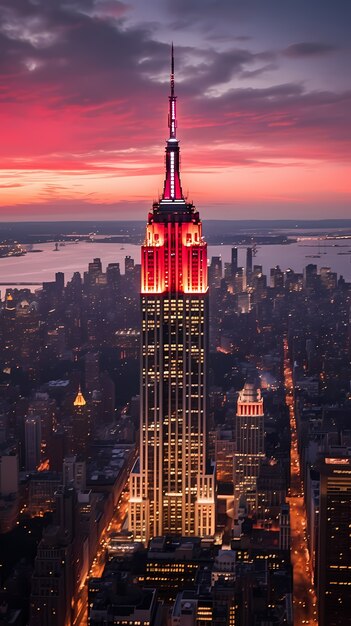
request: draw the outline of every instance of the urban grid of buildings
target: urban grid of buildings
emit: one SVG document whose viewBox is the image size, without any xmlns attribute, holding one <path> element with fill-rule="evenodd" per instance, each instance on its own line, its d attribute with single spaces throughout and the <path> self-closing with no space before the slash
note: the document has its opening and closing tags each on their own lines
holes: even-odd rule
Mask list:
<svg viewBox="0 0 351 626">
<path fill-rule="evenodd" d="M 160 626 L 274 626 L 300 624 L 335 626 L 351 624 L 350 600 L 351 576 L 351 285 L 328 268 L 309 263 L 302 273 L 272 267 L 269 280 L 255 260 L 255 246 L 245 246 L 245 266 L 238 265 L 242 252 L 239 246 L 232 248 L 231 262 L 223 267 L 221 257 L 212 257 L 209 265 L 199 212 L 181 192 L 173 53 L 163 196 L 151 207 L 139 266 L 127 255 L 123 273 L 117 262 L 103 268 L 100 258 L 93 259 L 83 277 L 77 272 L 66 282 L 61 272 L 34 293 L 28 289 L 6 289 L 0 310 L 0 625 L 31 626 L 127 625 Z"/>
</svg>

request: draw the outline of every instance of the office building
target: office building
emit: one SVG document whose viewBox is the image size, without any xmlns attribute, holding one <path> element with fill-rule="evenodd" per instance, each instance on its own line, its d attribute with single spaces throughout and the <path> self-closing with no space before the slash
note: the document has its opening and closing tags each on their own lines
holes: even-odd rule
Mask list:
<svg viewBox="0 0 351 626">
<path fill-rule="evenodd" d="M 16 447 L 15 446 L 3 447 L 0 451 L 0 534 L 10 532 L 15 526 L 17 518 L 19 506 L 19 462 Z"/>
<path fill-rule="evenodd" d="M 238 267 L 238 249 L 237 247 L 233 247 L 231 250 L 231 269 L 232 277 L 234 278 L 236 274 Z"/>
<path fill-rule="evenodd" d="M 236 451 L 234 456 L 235 468 L 234 487 L 235 503 L 237 508 L 241 499 L 245 501 L 249 512 L 251 513 L 257 510 L 257 480 L 259 473 L 261 462 L 265 456 L 264 449 L 264 418 L 263 399 L 261 395 L 261 391 L 256 384 L 250 382 L 246 382 L 243 389 L 239 394 L 237 406 L 237 412 L 235 420 L 236 440 Z"/>
<path fill-rule="evenodd" d="M 221 283 L 223 271 L 222 264 L 222 260 L 220 256 L 215 256 L 211 258 L 211 263 L 209 267 L 208 274 L 208 278 L 209 286 L 213 288 L 219 288 Z"/>
<path fill-rule="evenodd" d="M 247 247 L 246 254 L 246 275 L 247 285 L 250 285 L 251 281 L 252 272 L 253 254 L 253 248 L 251 247 Z"/>
<path fill-rule="evenodd" d="M 73 403 L 72 422 L 72 454 L 81 455 L 84 459 L 87 457 L 89 444 L 91 436 L 91 416 L 89 408 L 83 395 L 80 386 L 79 387 L 78 392 Z"/>
<path fill-rule="evenodd" d="M 100 374 L 99 357 L 99 353 L 95 352 L 89 352 L 85 355 L 84 362 L 85 384 L 85 389 L 88 394 L 91 394 L 94 390 L 98 390 L 100 387 Z"/>
<path fill-rule="evenodd" d="M 40 463 L 41 457 L 41 418 L 38 416 L 31 416 L 26 418 L 25 423 L 25 464 L 26 470 L 32 471 L 37 469 Z"/>
<path fill-rule="evenodd" d="M 326 457 L 320 464 L 320 501 L 317 569 L 316 573 L 317 587 L 319 626 L 336 626 L 350 624 L 351 564 L 351 535 L 350 531 L 351 515 L 351 457 L 331 458 Z"/>
<path fill-rule="evenodd" d="M 174 93 L 173 53 L 172 55 L 171 93 L 169 99 L 169 137 L 166 147 L 166 173 L 162 200 L 153 204 L 153 210 L 149 215 L 142 255 L 141 301 L 142 317 L 140 457 L 131 473 L 129 523 L 135 539 L 146 542 L 153 537 L 170 533 L 205 536 L 213 535 L 215 527 L 215 483 L 214 468 L 207 465 L 206 440 L 207 357 L 208 310 L 207 291 L 207 247 L 202 235 L 202 224 L 197 209 L 185 200 L 181 188 L 179 164 L 179 143 L 176 137 L 176 97 Z"/>
</svg>

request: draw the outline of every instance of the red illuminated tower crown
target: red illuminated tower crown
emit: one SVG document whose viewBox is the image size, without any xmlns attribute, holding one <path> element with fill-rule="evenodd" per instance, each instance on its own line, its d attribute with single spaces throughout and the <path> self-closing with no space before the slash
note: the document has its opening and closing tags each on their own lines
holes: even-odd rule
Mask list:
<svg viewBox="0 0 351 626">
<path fill-rule="evenodd" d="M 142 247 L 142 280 L 141 291 L 145 294 L 172 292 L 173 293 L 205 293 L 207 289 L 207 246 L 202 236 L 202 224 L 194 205 L 186 201 L 182 192 L 180 177 L 180 151 L 179 144 L 176 134 L 177 125 L 176 112 L 176 99 L 174 87 L 174 52 L 172 43 L 169 107 L 168 121 L 169 135 L 166 146 L 166 170 L 163 194 L 161 199 L 153 205 L 153 212 L 149 214 L 145 241 Z"/>
<path fill-rule="evenodd" d="M 195 207 L 184 198 L 181 188 L 179 166 L 179 146 L 176 134 L 176 97 L 174 91 L 174 58 L 172 45 L 171 70 L 171 86 L 169 100 L 169 137 L 166 144 L 166 173 L 163 194 L 148 217 L 145 240 L 142 249 L 141 309 L 142 322 L 141 343 L 140 432 L 140 457 L 131 474 L 130 483 L 130 506 L 129 525 L 135 539 L 147 544 L 150 538 L 170 534 L 185 536 L 213 536 L 215 529 L 215 478 L 213 468 L 207 473 L 206 434 L 208 306 L 207 289 L 207 261 L 206 244 L 202 236 L 202 224 Z"/>
</svg>

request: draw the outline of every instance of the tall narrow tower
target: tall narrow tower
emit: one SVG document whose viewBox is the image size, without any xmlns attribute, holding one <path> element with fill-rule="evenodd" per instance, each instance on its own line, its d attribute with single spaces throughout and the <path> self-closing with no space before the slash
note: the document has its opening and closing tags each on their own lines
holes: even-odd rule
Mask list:
<svg viewBox="0 0 351 626">
<path fill-rule="evenodd" d="M 236 450 L 234 458 L 235 462 L 235 490 L 234 495 L 237 508 L 240 498 L 244 498 L 247 504 L 249 512 L 254 512 L 257 507 L 257 479 L 259 472 L 261 460 L 265 457 L 264 446 L 264 419 L 263 400 L 261 394 L 261 390 L 254 384 L 250 382 L 246 382 L 243 389 L 240 393 L 237 405 L 236 424 Z"/>
<path fill-rule="evenodd" d="M 78 392 L 73 403 L 72 422 L 72 438 L 71 445 L 72 449 L 71 452 L 75 455 L 82 455 L 85 460 L 87 456 L 89 443 L 91 436 L 91 417 L 90 410 L 82 393 L 80 385 L 79 386 Z"/>
<path fill-rule="evenodd" d="M 195 207 L 184 199 L 181 186 L 179 164 L 179 143 L 176 137 L 176 97 L 174 91 L 174 59 L 172 47 L 171 84 L 169 100 L 169 138 L 166 145 L 166 173 L 162 198 L 156 203 L 148 217 L 145 240 L 142 249 L 141 305 L 142 315 L 140 447 L 140 456 L 131 474 L 130 491 L 129 525 L 136 539 L 146 542 L 152 537 L 169 533 L 205 536 L 214 534 L 215 525 L 214 472 L 206 463 L 206 414 L 208 319 L 207 247 L 202 235 L 202 224 Z"/>
</svg>

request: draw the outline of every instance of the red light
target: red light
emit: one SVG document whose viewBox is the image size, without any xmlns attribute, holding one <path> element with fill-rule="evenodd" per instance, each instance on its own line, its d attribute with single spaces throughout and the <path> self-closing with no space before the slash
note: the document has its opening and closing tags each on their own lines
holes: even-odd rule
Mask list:
<svg viewBox="0 0 351 626">
<path fill-rule="evenodd" d="M 142 268 L 141 293 L 161 293 L 171 291 L 181 293 L 205 293 L 208 287 L 207 278 L 207 244 L 202 240 L 201 223 L 185 222 L 176 222 L 154 223 L 151 219 L 147 227 L 145 243 L 142 247 Z"/>
</svg>

